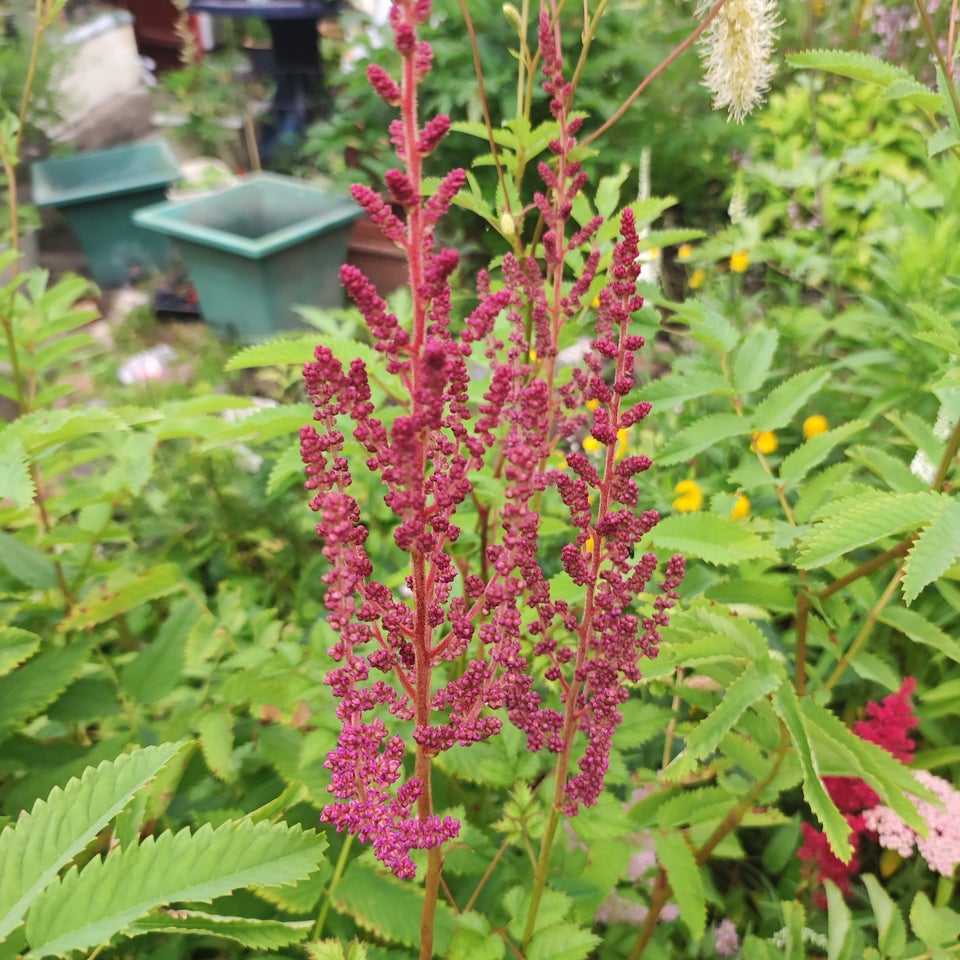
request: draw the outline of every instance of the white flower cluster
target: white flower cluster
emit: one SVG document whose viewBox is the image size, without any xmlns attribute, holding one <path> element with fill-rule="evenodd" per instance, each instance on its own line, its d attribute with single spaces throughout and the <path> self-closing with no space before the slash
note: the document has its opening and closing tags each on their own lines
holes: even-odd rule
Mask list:
<svg viewBox="0 0 960 960">
<path fill-rule="evenodd" d="M 741 122 L 747 114 L 762 102 L 776 69 L 772 61 L 777 28 L 780 24 L 776 0 L 728 0 L 701 36 L 701 58 L 705 72 L 704 83 L 714 96 L 713 106 L 718 109 L 727 108 L 729 117 Z M 705 0 L 698 10 L 698 16 L 705 16 L 709 5 Z"/>
</svg>

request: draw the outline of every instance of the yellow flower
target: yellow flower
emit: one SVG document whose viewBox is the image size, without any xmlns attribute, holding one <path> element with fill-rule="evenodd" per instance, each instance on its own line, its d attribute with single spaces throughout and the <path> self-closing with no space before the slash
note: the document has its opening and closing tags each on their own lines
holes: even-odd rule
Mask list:
<svg viewBox="0 0 960 960">
<path fill-rule="evenodd" d="M 600 301 L 599 294 L 593 298 L 591 305 L 593 309 L 598 309 L 600 305 Z"/>
<path fill-rule="evenodd" d="M 538 357 L 536 350 L 531 348 L 529 351 L 529 358 L 532 363 L 537 363 Z"/>
<path fill-rule="evenodd" d="M 682 480 L 677 483 L 673 491 L 679 495 L 673 502 L 673 508 L 680 513 L 695 512 L 701 509 L 704 499 L 702 491 L 696 481 L 690 480 Z"/>
<path fill-rule="evenodd" d="M 590 554 L 593 552 L 594 542 L 592 537 L 588 537 L 584 544 L 584 546 L 586 553 Z"/>
<path fill-rule="evenodd" d="M 703 269 L 696 269 L 691 276 L 689 280 L 689 285 L 690 289 L 695 290 L 699 289 L 702 285 L 705 279 L 705 275 Z"/>
<path fill-rule="evenodd" d="M 653 260 L 658 259 L 660 255 L 660 247 L 651 247 L 646 253 L 646 258 Z"/>
<path fill-rule="evenodd" d="M 584 451 L 590 454 L 594 454 L 600 451 L 602 445 L 597 439 L 590 435 L 583 440 L 582 447 Z"/>
<path fill-rule="evenodd" d="M 775 431 L 765 431 L 752 434 L 751 441 L 751 448 L 762 454 L 770 454 L 776 451 L 778 447 L 778 440 Z"/>
<path fill-rule="evenodd" d="M 736 273 L 745 273 L 750 264 L 750 260 L 749 256 L 746 252 L 738 251 L 731 256 L 729 265 L 731 270 Z"/>
<path fill-rule="evenodd" d="M 746 518 L 749 514 L 751 504 L 749 499 L 745 495 L 739 494 L 732 509 L 730 516 L 733 519 L 741 519 Z"/>
<path fill-rule="evenodd" d="M 688 243 L 684 243 L 679 246 L 677 252 L 677 259 L 682 262 L 690 259 L 693 253 L 693 249 L 692 245 Z"/>
<path fill-rule="evenodd" d="M 628 430 L 622 427 L 617 434 L 617 444 L 615 452 L 615 460 L 619 461 L 626 453 L 628 446 Z"/>
<path fill-rule="evenodd" d="M 596 409 L 599 405 L 599 401 L 595 399 L 591 399 L 586 402 L 586 406 L 588 410 L 592 411 Z"/>
<path fill-rule="evenodd" d="M 803 435 L 805 439 L 809 439 L 825 432 L 830 428 L 827 419 L 823 415 L 815 414 L 806 418 L 803 423 Z"/>
</svg>

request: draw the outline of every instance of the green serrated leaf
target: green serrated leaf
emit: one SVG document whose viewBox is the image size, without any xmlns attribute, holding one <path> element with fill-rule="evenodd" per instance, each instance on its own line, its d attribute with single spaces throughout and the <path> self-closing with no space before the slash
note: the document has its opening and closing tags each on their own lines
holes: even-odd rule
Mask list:
<svg viewBox="0 0 960 960">
<path fill-rule="evenodd" d="M 20 665 L 24 663 L 37 652 L 42 641 L 40 636 L 27 630 L 10 626 L 0 626 L 0 677 L 4 676 Z"/>
<path fill-rule="evenodd" d="M 856 80 L 886 87 L 896 81 L 914 81 L 912 74 L 881 59 L 856 52 L 832 50 L 812 50 L 789 55 L 786 60 L 793 66 L 806 69 L 818 69 Z"/>
<path fill-rule="evenodd" d="M 196 725 L 202 753 L 209 768 L 217 778 L 228 783 L 234 782 L 238 776 L 238 771 L 233 758 L 233 717 L 227 709 L 211 709 L 204 713 Z"/>
<path fill-rule="evenodd" d="M 759 388 L 767 379 L 779 340 L 779 335 L 776 330 L 764 328 L 756 328 L 746 337 L 736 350 L 733 363 L 733 384 L 737 390 L 743 394 L 751 393 Z"/>
<path fill-rule="evenodd" d="M 830 372 L 815 368 L 801 372 L 784 381 L 771 391 L 765 399 L 757 405 L 751 417 L 751 431 L 772 431 L 786 426 L 810 397 L 818 391 L 828 380 Z"/>
<path fill-rule="evenodd" d="M 798 702 L 810 746 L 820 775 L 858 776 L 879 794 L 886 804 L 909 826 L 917 832 L 924 830 L 924 822 L 910 796 L 932 801 L 934 796 L 916 780 L 911 771 L 882 748 L 857 736 L 840 721 L 830 710 L 808 697 L 803 697 Z"/>
<path fill-rule="evenodd" d="M 844 900 L 843 894 L 831 880 L 825 880 L 824 885 L 828 908 L 828 960 L 844 960 L 852 955 L 850 951 L 853 931 L 852 924 L 852 915 Z"/>
<path fill-rule="evenodd" d="M 58 584 L 56 565 L 47 555 L 24 542 L 12 534 L 0 530 L 0 563 L 14 579 L 33 589 L 49 589 L 56 588 Z"/>
<path fill-rule="evenodd" d="M 727 565 L 746 560 L 761 559 L 777 562 L 779 554 L 769 541 L 760 536 L 742 522 L 710 513 L 697 513 L 674 514 L 661 520 L 649 535 L 649 539 L 656 547 L 694 557 L 712 564 Z"/>
<path fill-rule="evenodd" d="M 805 477 L 810 470 L 820 465 L 836 447 L 854 434 L 866 428 L 869 424 L 864 420 L 854 420 L 815 436 L 807 440 L 783 459 L 779 469 L 779 478 L 782 483 L 793 485 Z"/>
<path fill-rule="evenodd" d="M 8 498 L 18 507 L 25 508 L 32 504 L 35 494 L 35 489 L 28 462 L 27 452 L 22 442 L 12 429 L 8 428 L 0 432 L 0 492 L 0 496 Z"/>
<path fill-rule="evenodd" d="M 821 824 L 831 849 L 836 857 L 846 864 L 854 852 L 850 840 L 851 828 L 826 791 L 821 780 L 817 764 L 814 758 L 799 701 L 790 683 L 781 684 L 774 696 L 775 707 L 787 730 L 798 756 L 803 776 L 803 794 L 810 808 Z"/>
<path fill-rule="evenodd" d="M 921 891 L 916 895 L 910 910 L 910 924 L 914 933 L 930 951 L 936 951 L 946 946 L 955 946 L 960 933 L 960 914 L 948 908 L 933 906 L 926 894 Z"/>
<path fill-rule="evenodd" d="M 929 647 L 943 654 L 955 662 L 960 663 L 960 644 L 951 636 L 917 612 L 892 605 L 885 608 L 879 617 L 879 621 L 895 628 L 915 642 Z"/>
<path fill-rule="evenodd" d="M 302 481 L 304 474 L 304 466 L 298 445 L 292 444 L 286 451 L 277 458 L 271 469 L 266 488 L 267 496 L 273 496 L 278 490 L 282 489 L 291 478 L 296 477 Z"/>
<path fill-rule="evenodd" d="M 450 944 L 447 960 L 502 960 L 506 950 L 506 945 L 502 937 L 491 931 L 490 922 L 481 914 L 470 911 L 457 915 L 456 921 L 457 927 Z"/>
<path fill-rule="evenodd" d="M 133 922 L 122 931 L 125 936 L 133 937 L 150 933 L 186 934 L 219 937 L 240 943 L 251 949 L 275 950 L 303 940 L 311 931 L 315 921 L 285 921 L 228 916 L 185 910 L 159 911 Z"/>
<path fill-rule="evenodd" d="M 960 131 L 947 127 L 939 130 L 928 139 L 927 144 L 928 157 L 932 158 L 946 151 L 954 148 L 960 146 Z"/>
<path fill-rule="evenodd" d="M 940 112 L 943 108 L 943 98 L 942 94 L 935 92 L 925 85 L 914 79 L 898 79 L 889 85 L 882 95 L 884 100 L 902 100 L 926 112 L 934 114 Z"/>
<path fill-rule="evenodd" d="M 808 569 L 823 566 L 850 551 L 874 543 L 886 537 L 917 529 L 933 520 L 943 508 L 944 495 L 928 492 L 900 494 L 882 493 L 860 497 L 854 501 L 844 500 L 831 504 L 831 515 L 813 526 L 801 539 L 798 567 Z"/>
<path fill-rule="evenodd" d="M 41 714 L 69 685 L 77 676 L 89 657 L 93 642 L 83 640 L 76 641 L 65 647 L 40 654 L 27 661 L 23 666 L 0 678 L 0 742 L 4 741 L 28 718 Z"/>
<path fill-rule="evenodd" d="M 132 576 L 123 570 L 109 582 L 100 585 L 80 599 L 58 626 L 59 631 L 85 629 L 106 622 L 143 604 L 179 591 L 184 588 L 182 571 L 176 563 L 164 563 Z"/>
<path fill-rule="evenodd" d="M 674 405 L 705 396 L 733 394 L 733 388 L 726 378 L 717 373 L 703 372 L 705 373 L 689 374 L 671 373 L 644 386 L 643 399 L 655 404 Z"/>
<path fill-rule="evenodd" d="M 354 861 L 348 869 L 334 891 L 333 898 L 337 910 L 347 914 L 363 929 L 388 942 L 411 947 L 419 945 L 420 939 L 419 923 L 422 912 L 424 894 L 421 888 L 412 886 Z M 435 955 L 445 956 L 454 930 L 454 914 L 442 901 L 437 906 L 435 933 Z"/>
<path fill-rule="evenodd" d="M 665 768 L 664 775 L 668 780 L 675 780 L 685 775 L 695 768 L 696 762 L 710 755 L 747 709 L 754 703 L 766 697 L 780 686 L 781 678 L 771 674 L 760 674 L 755 667 L 749 666 L 729 688 L 718 706 L 704 720 L 700 722 L 686 738 L 685 749 Z"/>
<path fill-rule="evenodd" d="M 706 905 L 704 885 L 700 870 L 683 832 L 672 831 L 658 833 L 656 837 L 657 860 L 664 869 L 673 892 L 673 896 L 680 910 L 680 918 L 690 932 L 690 936 L 695 940 L 703 936 L 706 925 Z"/>
<path fill-rule="evenodd" d="M 550 926 L 539 930 L 532 939 L 525 955 L 529 960 L 585 960 L 591 953 L 592 949 L 601 942 L 601 938 L 587 930 L 567 923 Z"/>
<path fill-rule="evenodd" d="M 231 357 L 223 367 L 226 372 L 265 366 L 282 365 L 302 365 L 312 360 L 318 341 L 318 335 L 314 333 L 293 339 L 275 339 L 243 348 Z"/>
<path fill-rule="evenodd" d="M 216 829 L 205 823 L 195 834 L 186 829 L 146 838 L 140 845 L 114 852 L 104 860 L 94 859 L 79 872 L 74 868 L 40 894 L 28 914 L 26 930 L 31 958 L 62 955 L 105 942 L 150 911 L 173 902 L 210 900 L 249 885 L 284 885 L 307 876 L 321 862 L 326 844 L 324 837 L 285 824 L 227 822 Z"/>
<path fill-rule="evenodd" d="M 861 877 L 867 889 L 878 931 L 878 945 L 882 955 L 897 958 L 902 955 L 906 947 L 906 927 L 899 908 L 877 879 L 872 874 L 866 874 Z"/>
<path fill-rule="evenodd" d="M 947 500 L 939 514 L 920 534 L 914 542 L 907 556 L 902 586 L 905 603 L 910 604 L 925 587 L 936 580 L 955 564 L 960 554 L 960 506 L 953 500 Z"/>
<path fill-rule="evenodd" d="M 657 810 L 656 823 L 661 827 L 678 828 L 721 818 L 730 808 L 735 798 L 724 788 L 716 786 L 698 789 L 684 790 L 663 803 Z"/>
<path fill-rule="evenodd" d="M 310 404 L 289 404 L 259 409 L 229 425 L 221 424 L 220 429 L 213 435 L 209 437 L 203 447 L 204 451 L 211 450 L 230 442 L 262 443 L 277 437 L 296 437 L 301 427 L 312 420 L 314 409 Z"/>
<path fill-rule="evenodd" d="M 182 742 L 144 748 L 87 769 L 81 778 L 70 780 L 64 788 L 56 787 L 45 800 L 38 800 L 30 812 L 21 816 L 14 827 L 9 827 L 0 834 L 0 942 L 17 925 L 45 887 L 54 881 L 60 869 L 76 855 L 182 747 Z"/>
</svg>

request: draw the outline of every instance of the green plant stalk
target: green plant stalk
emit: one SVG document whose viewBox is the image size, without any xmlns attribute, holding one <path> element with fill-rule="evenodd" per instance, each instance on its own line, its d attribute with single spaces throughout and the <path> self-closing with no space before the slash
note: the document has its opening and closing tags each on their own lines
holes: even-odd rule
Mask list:
<svg viewBox="0 0 960 960">
<path fill-rule="evenodd" d="M 737 801 L 711 835 L 695 853 L 695 861 L 698 867 L 703 866 L 721 841 L 739 825 L 745 815 L 776 777 L 786 757 L 790 743 L 789 733 L 781 722 L 780 739 L 771 769 L 764 778 L 756 782 L 744 797 Z M 640 960 L 655 930 L 660 915 L 672 892 L 664 869 L 660 867 L 655 881 L 648 913 L 638 938 L 626 960 Z"/>
<path fill-rule="evenodd" d="M 482 63 L 476 31 L 465 0 L 458 0 L 470 41 L 475 73 L 477 81 L 477 88 L 488 136 L 488 141 L 496 170 L 501 192 L 503 196 L 507 215 L 516 221 L 516 217 L 510 206 L 510 194 L 506 187 L 506 175 L 501 162 L 494 134 L 494 130 L 485 86 Z M 521 243 L 518 233 L 514 228 L 512 240 L 515 255 L 520 253 L 519 247 Z M 520 41 L 522 46 L 519 70 L 523 71 L 524 63 L 525 37 L 521 36 Z"/>
<path fill-rule="evenodd" d="M 712 20 L 717 16 L 728 0 L 718 0 L 707 13 L 701 23 L 646 77 L 624 101 L 618 109 L 599 127 L 581 141 L 581 146 L 586 146 L 598 138 L 613 126 L 630 108 L 636 100 L 651 84 L 662 73 L 684 52 L 692 46 L 703 33 Z"/>
<path fill-rule="evenodd" d="M 562 811 L 573 740 L 578 722 L 575 708 L 581 685 L 573 682 L 568 689 L 566 697 L 563 735 L 564 748 L 558 756 L 554 772 L 554 796 L 552 800 L 536 866 L 529 909 L 520 952 L 525 954 L 534 933 L 539 909 L 546 886 L 549 865 L 556 836 L 562 817 Z M 580 643 L 578 651 L 578 668 L 585 659 L 584 644 Z M 586 603 L 592 607 L 592 590 Z"/>
<path fill-rule="evenodd" d="M 856 654 L 866 641 L 883 610 L 889 604 L 904 573 L 904 565 L 901 563 L 877 602 L 869 612 L 866 620 L 854 640 L 841 658 L 833 672 L 824 684 L 824 689 L 829 690 L 838 682 Z"/>
<path fill-rule="evenodd" d="M 326 889 L 324 902 L 315 923 L 312 936 L 316 940 L 321 937 L 331 906 L 333 895 L 345 871 L 353 841 L 353 834 L 347 833 L 336 864 L 333 875 Z"/>
<path fill-rule="evenodd" d="M 19 155 L 24 133 L 30 97 L 38 63 L 41 35 L 49 23 L 52 11 L 45 9 L 43 0 L 35 0 L 34 14 L 36 21 L 36 27 L 33 37 L 18 119 L 18 128 L 14 143 L 14 164 Z M 15 207 L 15 182 L 11 180 L 11 192 L 12 200 L 11 205 Z"/>
<path fill-rule="evenodd" d="M 952 102 L 955 114 L 960 117 L 960 94 L 953 79 L 953 72 L 948 65 L 940 49 L 938 36 L 927 7 L 925 0 L 915 0 L 927 41 L 946 81 L 947 92 Z M 951 14 L 956 15 L 956 3 L 951 7 Z M 948 52 L 952 63 L 953 53 L 951 48 Z"/>
<path fill-rule="evenodd" d="M 950 471 L 953 462 L 960 450 L 960 419 L 958 419 L 948 439 L 931 488 L 935 492 L 942 490 Z"/>
<path fill-rule="evenodd" d="M 954 52 L 956 48 L 956 26 L 958 15 L 958 11 L 960 11 L 960 0 L 953 0 L 949 16 L 947 47 L 949 58 L 947 66 L 947 75 L 952 82 L 955 82 L 956 77 L 955 72 L 955 61 Z"/>
</svg>

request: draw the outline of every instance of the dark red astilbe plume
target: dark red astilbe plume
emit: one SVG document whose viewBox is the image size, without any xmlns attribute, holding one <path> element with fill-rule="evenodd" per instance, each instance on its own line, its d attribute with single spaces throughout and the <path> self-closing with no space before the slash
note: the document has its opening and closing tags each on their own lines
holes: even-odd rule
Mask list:
<svg viewBox="0 0 960 960">
<path fill-rule="evenodd" d="M 481 273 L 479 304 L 456 331 L 451 330 L 451 277 L 458 265 L 457 251 L 435 248 L 434 228 L 466 180 L 461 169 L 447 174 L 431 197 L 424 199 L 421 163 L 450 128 L 448 117 L 418 120 L 416 89 L 432 65 L 429 46 L 417 40 L 417 28 L 430 14 L 427 0 L 394 0 L 390 21 L 402 63 L 400 83 L 380 68 L 369 71 L 374 91 L 401 110 L 390 134 L 402 167 L 385 175 L 392 203 L 364 186 L 352 191 L 386 236 L 402 244 L 408 257 L 413 316 L 403 325 L 360 270 L 347 266 L 340 271 L 344 285 L 365 319 L 399 397 L 388 418 L 374 408 L 369 373 L 361 359 L 345 366 L 322 344 L 304 371 L 315 422 L 301 431 L 301 448 L 329 571 L 323 575 L 327 621 L 339 637 L 330 652 L 338 666 L 327 674 L 343 729 L 327 760 L 335 800 L 324 809 L 322 819 L 372 844 L 375 855 L 399 877 L 413 877 L 412 850 L 432 850 L 458 834 L 458 821 L 434 814 L 430 792 L 430 759 L 441 751 L 496 736 L 506 718 L 526 733 L 529 749 L 570 753 L 575 737 L 585 741 L 578 763 L 571 759 L 563 792 L 566 812 L 595 803 L 603 787 L 612 739 L 641 656 L 653 656 L 685 570 L 682 556 L 669 561 L 660 593 L 646 618 L 636 612 L 636 600 L 656 573 L 656 557 L 634 549 L 660 518 L 655 511 L 639 511 L 636 476 L 651 465 L 643 455 L 615 461 L 617 434 L 648 415 L 650 404 L 626 402 L 634 386 L 634 357 L 644 340 L 629 331 L 632 315 L 643 303 L 636 294 L 639 242 L 632 212 L 625 210 L 608 283 L 601 293 L 596 332 L 583 369 L 562 392 L 553 385 L 562 324 L 578 313 L 596 275 L 600 253 L 589 251 L 581 278 L 571 285 L 564 281 L 564 257 L 592 241 L 601 219 L 569 232 L 573 198 L 586 182 L 579 163 L 570 159 L 580 121 L 569 116 L 558 43 L 545 16 L 540 29 L 552 110 L 559 123 L 553 166 L 541 165 L 548 192 L 535 198 L 545 222 L 545 264 L 505 257 L 502 289 Z M 376 475 L 394 519 L 393 540 L 410 570 L 399 594 L 376 577 L 353 484 L 354 472 L 364 467 Z M 560 551 L 564 569 L 584 590 L 583 608 L 553 597 L 540 561 L 541 497 L 557 494 L 570 513 L 572 541 Z M 456 516 L 481 472 L 504 488 L 505 502 L 493 514 L 481 502 L 478 511 L 489 541 L 475 568 L 452 548 L 462 535 Z M 576 432 L 585 424 L 605 451 L 599 468 L 572 447 Z M 389 729 L 390 718 L 413 723 L 415 769 L 403 768 L 409 746 Z M 481 364 L 489 370 L 489 385 L 476 406 L 468 392 Z M 365 453 L 365 463 L 351 462 L 345 454 L 347 424 Z M 544 468 L 557 445 L 569 447 L 566 471 Z M 455 678 L 438 685 L 435 668 L 459 660 Z M 505 313 L 508 343 L 499 340 L 498 318 Z M 559 695 L 559 709 L 543 702 L 547 690 Z M 598 401 L 591 415 L 583 411 L 587 400 Z"/>
</svg>

